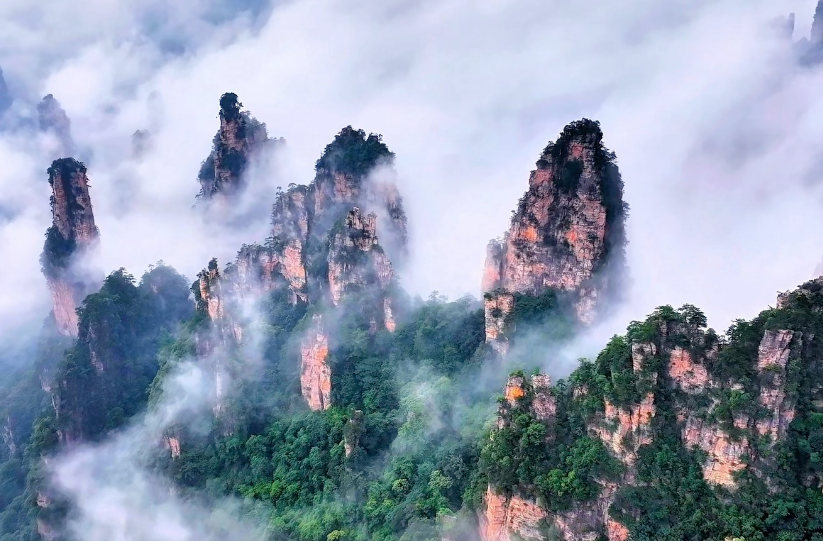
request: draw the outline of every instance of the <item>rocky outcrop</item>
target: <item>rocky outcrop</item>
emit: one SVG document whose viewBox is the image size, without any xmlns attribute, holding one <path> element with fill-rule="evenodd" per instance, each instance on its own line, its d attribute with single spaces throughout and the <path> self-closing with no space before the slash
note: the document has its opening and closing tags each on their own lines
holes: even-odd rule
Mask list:
<svg viewBox="0 0 823 541">
<path fill-rule="evenodd" d="M 327 333 L 324 329 L 322 316 L 317 315 L 313 317 L 312 323 L 304 338 L 301 348 L 301 391 L 309 406 L 314 411 L 325 410 L 331 406 L 331 369 L 327 362 L 329 353 L 329 342 Z"/>
<path fill-rule="evenodd" d="M 56 138 L 57 145 L 52 152 L 55 158 L 62 158 L 70 156 L 74 154 L 74 144 L 71 133 L 71 123 L 69 117 L 58 101 L 52 94 L 47 94 L 37 106 L 38 118 L 38 124 L 40 131 L 50 134 Z"/>
<path fill-rule="evenodd" d="M 367 134 L 348 125 L 339 132 L 332 143 L 328 145 L 316 165 L 316 175 L 313 183 L 315 228 L 325 232 L 331 229 L 337 221 L 355 206 L 369 214 L 374 213 L 377 218 L 377 225 L 381 232 L 383 248 L 390 254 L 396 263 L 402 262 L 406 254 L 407 234 L 407 220 L 402 200 L 396 185 L 396 175 L 393 168 L 394 155 L 382 141 L 381 135 Z"/>
<path fill-rule="evenodd" d="M 527 540 L 542 540 L 546 539 L 542 530 L 548 515 L 538 504 L 515 495 L 507 496 L 496 494 L 490 486 L 486 492 L 483 499 L 485 510 L 480 516 L 480 537 L 482 541 L 515 541 L 520 539 Z"/>
<path fill-rule="evenodd" d="M 667 366 L 668 377 L 682 390 L 688 393 L 692 393 L 699 392 L 706 389 L 710 382 L 710 377 L 707 370 L 703 364 L 695 362 L 688 350 L 676 346 L 669 355 L 669 362 Z"/>
<path fill-rule="evenodd" d="M 363 292 L 370 309 L 369 330 L 374 334 L 380 326 L 393 333 L 397 325 L 391 286 L 395 277 L 394 268 L 384 244 L 386 237 L 398 255 L 406 251 L 406 218 L 394 180 L 392 167 L 393 155 L 376 135 L 346 127 L 335 138 L 317 162 L 315 180 L 308 186 L 291 185 L 284 191 L 279 189 L 272 211 L 272 235 L 262 244 L 244 245 L 233 262 L 220 274 L 215 266 L 200 274 L 196 293 L 201 308 L 213 321 L 220 320 L 222 327 L 233 329 L 220 335 L 225 339 L 241 340 L 243 333 L 243 318 L 238 315 L 245 305 L 267 297 L 278 303 L 287 299 L 292 305 L 328 302 L 332 308 L 339 307 L 348 295 Z M 331 402 L 331 373 L 326 361 L 329 336 L 318 319 L 301 350 L 303 393 L 312 409 L 327 409 Z M 205 171 L 220 167 L 219 153 L 240 152 L 250 147 L 238 139 L 238 125 L 251 120 L 240 111 L 235 97 L 225 96 L 221 103 L 221 128 L 212 157 L 213 165 L 204 164 Z M 204 354 L 213 349 L 212 341 L 198 336 L 198 346 Z M 216 186 L 233 178 L 217 172 L 214 176 Z M 382 228 L 380 242 L 377 235 L 378 228 Z"/>
<path fill-rule="evenodd" d="M 335 305 L 339 305 L 346 292 L 372 287 L 382 291 L 390 284 L 394 276 L 392 265 L 388 257 L 378 242 L 376 231 L 377 216 L 373 213 L 363 216 L 359 208 L 355 207 L 346 216 L 343 229 L 335 234 L 331 242 L 328 258 L 328 277 L 332 301 Z"/>
<path fill-rule="evenodd" d="M 767 330 L 759 346 L 757 368 L 762 380 L 759 401 L 768 413 L 768 417 L 756 421 L 755 427 L 760 436 L 768 436 L 771 442 L 777 442 L 785 437 L 790 423 L 794 420 L 795 414 L 794 403 L 787 397 L 786 386 L 786 368 L 792 351 L 791 347 L 794 338 L 798 343 L 803 334 L 796 337 L 794 332 L 789 330 Z"/>
<path fill-rule="evenodd" d="M 638 449 L 642 446 L 651 443 L 651 422 L 656 414 L 655 397 L 654 392 L 646 392 L 638 403 L 621 406 L 614 405 L 608 399 L 604 399 L 604 412 L 601 417 L 597 418 L 591 427 L 592 432 L 598 436 L 615 457 L 619 458 L 629 468 L 636 462 Z M 657 345 L 650 343 L 632 343 L 631 349 L 632 370 L 638 380 L 646 379 L 653 387 L 657 382 L 657 373 L 643 374 L 643 368 L 648 359 L 657 354 Z"/>
<path fill-rule="evenodd" d="M 269 139 L 265 124 L 256 120 L 247 112 L 241 110 L 242 105 L 234 92 L 221 95 L 219 113 L 220 127 L 214 139 L 212 152 L 202 165 L 198 177 L 201 187 L 199 197 L 208 200 L 219 196 L 230 197 L 243 189 L 245 185 L 244 175 L 250 162 L 266 145 L 278 141 Z"/>
<path fill-rule="evenodd" d="M 485 333 L 486 341 L 499 355 L 505 355 L 508 351 L 509 345 L 509 341 L 506 335 L 506 322 L 508 317 L 514 309 L 514 296 L 506 292 L 497 291 L 484 294 Z"/>
<path fill-rule="evenodd" d="M 564 512 L 550 513 L 542 503 L 516 493 L 500 493 L 492 486 L 488 487 L 483 499 L 483 505 L 479 513 L 479 533 L 481 541 L 532 539 L 536 540 L 561 539 L 568 541 L 586 540 L 595 541 L 605 532 L 609 541 L 626 541 L 628 530 L 621 524 L 609 517 L 609 511 L 618 487 L 616 483 L 602 481 L 598 497 L 586 502 L 578 502 Z M 555 420 L 557 412 L 557 401 L 551 386 L 551 378 L 544 374 L 537 374 L 528 378 L 520 372 L 515 372 L 508 379 L 504 391 L 504 398 L 498 411 L 497 428 L 502 429 L 510 424 L 511 408 L 528 404 L 528 413 L 547 426 L 546 446 L 555 441 Z"/>
<path fill-rule="evenodd" d="M 733 488 L 735 484 L 735 475 L 747 467 L 746 460 L 749 454 L 749 445 L 747 440 L 739 438 L 735 439 L 719 426 L 690 415 L 686 419 L 681 434 L 684 444 L 688 447 L 696 447 L 706 453 L 706 459 L 703 465 L 703 471 L 704 479 L 710 484 Z M 734 424 L 737 429 L 746 429 L 748 419 L 744 417 L 737 417 Z"/>
<path fill-rule="evenodd" d="M 99 241 L 99 234 L 95 224 L 85 166 L 74 159 L 68 158 L 54 161 L 48 172 L 53 194 L 51 200 L 53 224 L 47 231 L 41 265 L 53 297 L 54 313 L 60 333 L 71 336 L 77 336 L 78 328 L 77 308 L 85 296 L 93 290 L 100 280 L 90 260 L 96 251 Z"/>
<path fill-rule="evenodd" d="M 602 133 L 598 123 L 585 119 L 566 126 L 559 138 L 545 149 L 529 179 L 529 189 L 521 199 L 512 219 L 510 229 L 501 240 L 492 241 L 488 246 L 482 285 L 484 292 L 495 296 L 515 292 L 536 295 L 548 288 L 576 293 L 576 318 L 584 324 L 594 321 L 603 292 L 615 290 L 609 287 L 609 281 L 622 271 L 623 225 L 625 210 L 622 200 L 622 183 L 611 153 L 602 146 Z M 495 338 L 487 336 L 488 342 L 494 342 Z M 493 331 L 499 324 L 490 324 Z"/>
<path fill-rule="evenodd" d="M 613 454 L 626 464 L 631 466 L 636 460 L 638 451 L 641 446 L 651 443 L 650 426 L 652 420 L 656 413 L 653 393 L 648 393 L 639 404 L 634 404 L 627 408 L 616 407 L 607 400 L 602 422 L 593 427 L 593 431 L 603 441 Z"/>
<path fill-rule="evenodd" d="M 168 449 L 171 457 L 173 459 L 179 458 L 181 454 L 181 443 L 180 436 L 175 433 L 171 433 L 164 435 L 163 440 L 164 446 Z"/>
</svg>

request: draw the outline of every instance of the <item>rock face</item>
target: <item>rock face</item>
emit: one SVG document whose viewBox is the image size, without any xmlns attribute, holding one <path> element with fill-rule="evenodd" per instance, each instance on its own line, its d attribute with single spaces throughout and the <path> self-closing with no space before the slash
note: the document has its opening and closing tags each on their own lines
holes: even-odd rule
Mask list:
<svg viewBox="0 0 823 541">
<path fill-rule="evenodd" d="M 304 339 L 301 348 L 301 391 L 310 408 L 315 411 L 328 409 L 331 405 L 331 369 L 327 362 L 329 351 L 329 344 L 328 337 L 323 327 L 322 316 L 314 316 L 311 326 Z"/>
<path fill-rule="evenodd" d="M 758 459 L 754 438 L 767 436 L 767 448 L 786 436 L 787 429 L 795 415 L 795 405 L 787 396 L 785 376 L 787 363 L 794 347 L 799 355 L 802 336 L 787 330 L 766 330 L 758 348 L 756 367 L 760 380 L 760 387 L 757 399 L 765 414 L 759 419 L 742 412 L 735 413 L 729 428 L 696 415 L 683 406 L 678 416 L 683 424 L 681 433 L 684 444 L 688 447 L 697 447 L 705 453 L 704 478 L 711 484 L 733 488 L 736 484 L 735 475 L 753 464 L 757 465 Z M 730 385 L 732 391 L 740 390 L 735 385 L 713 380 L 708 373 L 703 362 L 696 363 L 690 354 L 679 347 L 671 351 L 668 372 L 674 385 L 685 393 L 713 396 L 713 390 Z M 710 349 L 707 356 L 711 357 L 716 353 Z M 712 399 L 713 409 L 717 404 L 717 399 Z"/>
<path fill-rule="evenodd" d="M 484 496 L 485 511 L 480 517 L 480 538 L 484 541 L 515 541 L 520 539 L 527 540 L 541 540 L 545 538 L 540 527 L 547 518 L 547 513 L 535 503 L 524 499 L 516 495 L 507 497 L 496 493 L 490 486 Z"/>
<path fill-rule="evenodd" d="M 394 302 L 390 287 L 396 275 L 386 242 L 401 260 L 406 249 L 406 219 L 399 193 L 394 183 L 393 156 L 379 136 L 348 127 L 343 129 L 327 147 L 317 164 L 315 180 L 306 186 L 291 185 L 284 191 L 279 188 L 272 212 L 272 235 L 262 244 L 244 245 L 233 262 L 220 274 L 216 265 L 203 272 L 196 288 L 201 310 L 207 311 L 212 321 L 221 320 L 221 340 L 241 340 L 244 326 L 237 312 L 246 304 L 267 298 L 293 305 L 329 305 L 336 310 L 350 294 L 364 293 L 371 311 L 370 332 L 375 333 L 379 325 L 393 333 L 396 327 Z M 255 148 L 263 137 L 249 135 L 250 117 L 240 112 L 236 97 L 226 95 L 221 101 L 221 127 L 211 159 L 214 164 L 204 163 L 204 170 L 215 170 L 213 177 L 205 174 L 204 192 L 233 183 L 241 177 L 221 172 L 221 164 L 229 163 L 225 157 Z M 331 403 L 331 370 L 326 362 L 331 336 L 323 330 L 322 320 L 316 320 L 301 351 L 301 388 L 311 409 L 327 409 Z M 199 344 L 205 355 L 215 345 L 204 337 Z M 252 137 L 251 141 L 241 142 L 241 132 Z"/>
<path fill-rule="evenodd" d="M 789 330 L 768 330 L 765 334 L 759 346 L 757 368 L 762 377 L 769 379 L 761 388 L 759 399 L 760 404 L 770 413 L 769 417 L 756 421 L 756 430 L 760 436 L 768 435 L 771 442 L 775 442 L 785 437 L 790 423 L 795 419 L 795 408 L 793 402 L 787 399 L 786 386 L 786 368 L 789 357 L 792 352 L 791 345 L 796 334 Z M 802 335 L 797 337 L 799 341 Z"/>
<path fill-rule="evenodd" d="M 53 152 L 56 158 L 61 158 L 70 156 L 74 154 L 74 143 L 71 134 L 71 123 L 65 111 L 57 100 L 52 94 L 47 94 L 37 106 L 39 130 L 43 132 L 51 134 L 57 139 L 57 146 Z"/>
<path fill-rule="evenodd" d="M 379 245 L 376 232 L 377 216 L 372 213 L 364 217 L 359 208 L 355 207 L 346 216 L 343 230 L 335 234 L 331 243 L 328 259 L 329 272 L 328 277 L 332 301 L 335 305 L 339 305 L 345 293 L 374 286 L 380 290 L 384 289 L 390 284 L 394 274 L 391 263 L 383 250 Z"/>
<path fill-rule="evenodd" d="M 330 230 L 339 219 L 355 206 L 367 213 L 375 213 L 383 241 L 382 246 L 397 263 L 402 261 L 406 253 L 407 235 L 407 221 L 402 200 L 396 185 L 396 176 L 393 169 L 394 155 L 383 142 L 379 135 L 371 134 L 347 126 L 338 133 L 333 142 L 327 146 L 316 165 L 316 175 L 313 185 L 315 228 L 324 231 Z"/>
<path fill-rule="evenodd" d="M 529 179 L 529 188 L 521 199 L 512 219 L 510 229 L 501 240 L 492 240 L 488 246 L 482 288 L 490 301 L 502 294 L 521 293 L 536 295 L 549 288 L 577 293 L 575 307 L 579 322 L 591 323 L 596 315 L 596 308 L 603 293 L 616 290 L 608 283 L 622 271 L 623 259 L 625 206 L 622 200 L 622 184 L 613 156 L 602 144 L 602 133 L 598 123 L 585 119 L 568 125 L 558 139 L 546 147 Z M 492 322 L 487 325 L 487 341 L 493 345 L 498 341 L 500 322 Z"/>
<path fill-rule="evenodd" d="M 220 127 L 214 139 L 212 152 L 202 165 L 198 178 L 201 185 L 200 197 L 207 200 L 212 199 L 219 195 L 229 197 L 239 192 L 244 186 L 245 181 L 244 176 L 250 160 L 267 145 L 278 141 L 269 139 L 265 124 L 256 120 L 247 112 L 241 111 L 242 106 L 235 93 L 227 93 L 220 97 Z"/>
<path fill-rule="evenodd" d="M 609 517 L 609 508 L 614 499 L 617 486 L 613 483 L 603 483 L 598 497 L 591 501 L 573 505 L 568 511 L 550 514 L 540 503 L 515 492 L 507 494 L 498 492 L 492 485 L 488 487 L 483 499 L 483 506 L 479 513 L 479 536 L 482 541 L 502 541 L 562 539 L 568 541 L 586 540 L 595 541 L 604 532 L 609 541 L 626 541 L 629 532 L 623 525 Z M 504 399 L 498 412 L 497 429 L 505 428 L 510 422 L 510 408 L 515 408 L 524 399 L 529 406 L 528 413 L 547 427 L 546 445 L 551 445 L 555 439 L 555 423 L 557 411 L 557 400 L 552 389 L 550 376 L 539 373 L 528 378 L 521 373 L 514 373 L 509 378 L 504 390 Z"/>
<path fill-rule="evenodd" d="M 77 337 L 78 323 L 76 308 L 82 300 L 100 282 L 97 273 L 91 270 L 86 260 L 96 252 L 99 241 L 99 233 L 95 225 L 85 165 L 73 159 L 67 158 L 54 161 L 48 172 L 53 194 L 51 200 L 53 224 L 47 231 L 41 264 L 54 300 L 54 313 L 60 333 Z"/>
</svg>

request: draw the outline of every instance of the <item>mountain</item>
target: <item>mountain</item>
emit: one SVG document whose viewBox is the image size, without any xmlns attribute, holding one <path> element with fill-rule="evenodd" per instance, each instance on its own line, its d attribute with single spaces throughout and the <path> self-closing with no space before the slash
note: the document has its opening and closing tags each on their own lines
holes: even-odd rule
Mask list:
<svg viewBox="0 0 823 541">
<path fill-rule="evenodd" d="M 542 151 L 504 237 L 489 243 L 480 299 L 411 298 L 401 287 L 409 233 L 392 152 L 381 137 L 346 125 L 322 151 L 310 183 L 280 189 L 272 202 L 270 237 L 240 247 L 233 262 L 209 260 L 193 281 L 160 262 L 138 279 L 122 268 L 101 279 L 91 262 L 98 243 L 85 165 L 67 157 L 50 167 L 53 216 L 41 262 L 55 301 L 29 365 L 1 380 L 0 540 L 81 540 L 92 530 L 140 537 L 109 519 L 151 523 L 156 507 L 131 504 L 161 498 L 164 509 L 179 510 L 179 531 L 223 538 L 222 524 L 239 519 L 265 524 L 264 539 L 308 541 L 513 540 L 817 540 L 823 535 L 823 350 L 823 278 L 779 295 L 776 306 L 718 335 L 697 307 L 662 307 L 609 341 L 595 359 L 584 359 L 569 376 L 553 381 L 538 363 L 585 333 L 622 301 L 626 279 L 623 180 L 598 122 L 586 118 L 567 125 Z M 221 97 L 220 130 L 201 174 L 201 200 L 218 200 L 225 210 L 242 203 L 242 193 L 255 179 L 246 167 L 272 139 L 229 92 Z M 69 463 L 83 490 L 54 473 Z M 190 512 L 199 506 L 215 510 L 212 515 Z M 117 475 L 97 475 L 115 463 Z M 76 469 L 78 456 L 93 469 Z"/>
<path fill-rule="evenodd" d="M 266 125 L 258 121 L 246 111 L 241 111 L 242 104 L 235 93 L 226 93 L 221 96 L 219 114 L 220 126 L 214 138 L 212 152 L 201 165 L 198 177 L 202 189 L 197 197 L 207 200 L 232 196 L 243 190 L 246 184 L 245 174 L 251 161 L 266 148 L 277 144 L 281 140 L 269 138 Z"/>
<path fill-rule="evenodd" d="M 511 332 L 507 321 L 514 307 L 515 294 L 537 295 L 549 289 L 570 294 L 576 318 L 581 323 L 590 324 L 596 317 L 599 298 L 617 293 L 624 270 L 625 219 L 628 208 L 622 200 L 623 185 L 613 154 L 601 144 L 603 135 L 598 122 L 584 119 L 567 125 L 558 139 L 545 148 L 529 180 L 529 189 L 520 200 L 511 220 L 511 227 L 501 240 L 492 240 L 488 245 L 482 285 L 485 301 L 487 342 L 503 354 L 508 348 L 507 333 Z"/>
<path fill-rule="evenodd" d="M 75 310 L 84 297 L 93 290 L 99 279 L 90 264 L 99 245 L 99 232 L 96 226 L 89 191 L 89 184 L 85 165 L 72 158 L 62 158 L 54 161 L 48 170 L 49 180 L 53 194 L 50 200 L 54 224 L 47 230 L 44 248 L 40 261 L 54 300 L 54 314 L 60 333 L 77 337 L 78 322 Z"/>
</svg>

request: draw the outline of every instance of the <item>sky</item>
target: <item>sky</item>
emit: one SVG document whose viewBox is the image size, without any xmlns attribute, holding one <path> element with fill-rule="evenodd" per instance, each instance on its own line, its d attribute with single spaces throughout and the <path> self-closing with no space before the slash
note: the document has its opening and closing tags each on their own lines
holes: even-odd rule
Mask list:
<svg viewBox="0 0 823 541">
<path fill-rule="evenodd" d="M 542 148 L 569 122 L 584 117 L 601 120 L 605 144 L 617 154 L 630 209 L 628 254 L 633 286 L 624 309 L 607 326 L 608 335 L 663 304 L 696 304 L 706 312 L 710 325 L 722 330 L 736 317 L 750 318 L 775 301 L 776 294 L 810 279 L 823 256 L 823 193 L 821 69 L 799 68 L 788 43 L 768 31 L 772 18 L 796 12 L 795 40 L 809 34 L 815 0 L 582 1 L 353 0 L 209 1 L 97 0 L 70 6 L 63 0 L 5 0 L 0 5 L 0 65 L 15 101 L 0 134 L 0 279 L 0 333 L 37 332 L 51 302 L 37 261 L 51 216 L 46 172 L 55 141 L 26 127 L 41 96 L 52 92 L 69 114 L 79 157 L 88 165 L 92 199 L 107 273 L 123 266 L 138 276 L 151 264 L 163 259 L 191 279 L 214 255 L 226 264 L 244 242 L 263 241 L 269 225 L 263 217 L 229 230 L 192 212 L 200 162 L 207 156 L 217 125 L 218 96 L 231 90 L 274 136 L 286 138 L 286 151 L 254 172 L 253 204 L 273 202 L 275 187 L 311 182 L 315 160 L 337 132 L 346 124 L 380 134 L 397 157 L 396 167 L 409 218 L 412 260 L 400 277 L 405 288 L 424 297 L 434 290 L 454 298 L 467 293 L 478 296 L 486 243 L 502 235 Z M 137 128 L 151 131 L 151 147 L 140 162 L 130 158 L 131 136 Z"/>
</svg>

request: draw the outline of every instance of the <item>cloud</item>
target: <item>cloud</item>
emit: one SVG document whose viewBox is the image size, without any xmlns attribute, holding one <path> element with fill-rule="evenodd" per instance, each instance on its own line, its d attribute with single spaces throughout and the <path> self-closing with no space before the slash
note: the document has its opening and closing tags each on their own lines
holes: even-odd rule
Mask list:
<svg viewBox="0 0 823 541">
<path fill-rule="evenodd" d="M 99 444 L 87 444 L 62 453 L 49 464 L 52 483 L 62 496 L 70 498 L 73 504 L 67 526 L 73 537 L 87 541 L 121 540 L 146 541 L 176 541 L 190 539 L 226 539 L 230 541 L 264 538 L 262 528 L 250 519 L 242 519 L 241 503 L 227 499 L 206 505 L 196 500 L 179 498 L 171 482 L 151 472 L 150 463 L 161 451 L 163 432 L 177 422 L 191 426 L 191 420 L 210 414 L 210 407 L 214 402 L 214 380 L 194 363 L 183 363 L 166 380 L 163 397 L 158 406 L 124 430 Z"/>
<path fill-rule="evenodd" d="M 415 293 L 477 294 L 487 240 L 502 234 L 541 149 L 570 121 L 585 116 L 602 120 L 606 144 L 617 153 L 632 210 L 628 226 L 630 263 L 636 286 L 617 330 L 661 304 L 691 302 L 705 309 L 712 324 L 723 329 L 733 317 L 750 317 L 774 300 L 775 291 L 790 288 L 809 277 L 823 252 L 818 226 L 822 199 L 818 182 L 821 100 L 817 94 L 821 72 L 796 68 L 787 45 L 763 30 L 774 16 L 798 12 L 798 34 L 808 33 L 814 0 L 759 1 L 739 0 L 616 3 L 603 0 L 490 2 L 401 0 L 383 2 L 300 0 L 260 6 L 238 17 L 226 16 L 224 2 L 149 2 L 88 2 L 69 26 L 60 2 L 4 2 L 0 12 L 6 44 L 0 55 L 11 88 L 37 97 L 52 91 L 69 113 L 78 147 L 90 149 L 89 178 L 108 271 L 123 265 L 135 272 L 161 258 L 191 277 L 213 254 L 226 261 L 242 243 L 265 238 L 265 221 L 227 234 L 191 215 L 198 164 L 207 155 L 216 127 L 217 97 L 230 90 L 276 135 L 287 138 L 287 151 L 275 167 L 256 175 L 264 190 L 311 181 L 313 164 L 333 135 L 346 124 L 380 133 L 396 155 L 401 190 L 408 206 L 413 261 L 402 282 Z M 0 205 L 15 217 L 2 223 L 0 256 L 18 267 L 3 279 L 6 290 L 25 291 L 38 311 L 45 302 L 45 287 L 38 285 L 35 240 L 49 224 L 44 162 L 37 146 L 11 134 L 0 141 L 0 159 L 16 166 L 0 170 Z M 126 161 L 132 132 L 147 127 L 152 131 L 152 150 L 137 164 Z M 10 301 L 1 304 L 0 322 L 25 307 Z M 174 36 L 182 47 L 168 45 Z"/>
</svg>

